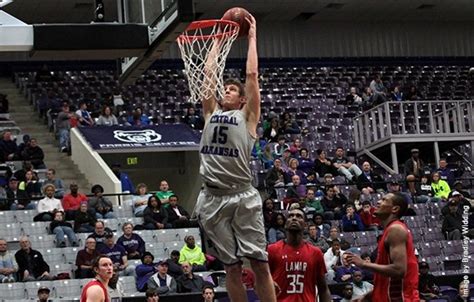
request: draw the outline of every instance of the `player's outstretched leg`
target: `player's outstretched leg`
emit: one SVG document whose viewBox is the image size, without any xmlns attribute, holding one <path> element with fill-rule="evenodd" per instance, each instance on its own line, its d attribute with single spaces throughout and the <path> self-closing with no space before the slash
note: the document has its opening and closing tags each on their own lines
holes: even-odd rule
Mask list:
<svg viewBox="0 0 474 302">
<path fill-rule="evenodd" d="M 241 263 L 237 263 L 232 265 L 225 265 L 226 277 L 226 286 L 229 297 L 232 302 L 248 302 L 247 297 L 246 290 L 243 285 L 241 279 L 242 271 L 242 267 Z"/>
<path fill-rule="evenodd" d="M 259 298 L 261 302 L 275 302 L 276 298 L 274 286 L 274 283 L 271 276 L 269 267 L 267 262 L 264 262 L 256 260 L 250 260 L 251 266 L 255 274 L 256 278 L 256 284 L 255 289 Z"/>
</svg>

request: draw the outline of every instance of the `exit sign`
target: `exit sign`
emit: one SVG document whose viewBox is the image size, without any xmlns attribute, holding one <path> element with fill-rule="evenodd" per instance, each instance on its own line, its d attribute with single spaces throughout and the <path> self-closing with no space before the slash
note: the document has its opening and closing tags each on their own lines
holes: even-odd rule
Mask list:
<svg viewBox="0 0 474 302">
<path fill-rule="evenodd" d="M 130 165 L 137 165 L 138 163 L 138 158 L 136 157 L 129 157 L 131 158 L 127 158 L 127 164 Z"/>
</svg>

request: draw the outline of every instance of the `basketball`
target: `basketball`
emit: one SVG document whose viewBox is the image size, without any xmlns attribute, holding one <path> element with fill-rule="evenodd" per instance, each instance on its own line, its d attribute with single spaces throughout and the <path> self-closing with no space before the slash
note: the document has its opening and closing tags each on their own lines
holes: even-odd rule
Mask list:
<svg viewBox="0 0 474 302">
<path fill-rule="evenodd" d="M 249 24 L 246 19 L 246 18 L 250 16 L 250 14 L 246 9 L 239 7 L 235 7 L 230 9 L 225 12 L 222 18 L 224 20 L 228 20 L 236 22 L 239 26 L 239 30 L 238 37 L 248 36 L 249 27 Z"/>
</svg>

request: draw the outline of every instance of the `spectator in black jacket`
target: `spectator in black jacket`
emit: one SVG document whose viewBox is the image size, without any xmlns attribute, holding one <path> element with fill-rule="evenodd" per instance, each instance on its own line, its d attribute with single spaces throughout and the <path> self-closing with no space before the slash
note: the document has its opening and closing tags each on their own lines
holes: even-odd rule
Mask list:
<svg viewBox="0 0 474 302">
<path fill-rule="evenodd" d="M 419 158 L 419 149 L 415 148 L 411 150 L 411 157 L 405 162 L 404 169 L 405 174 L 408 185 L 409 190 L 412 195 L 416 194 L 416 181 L 419 181 L 421 177 L 424 173 L 423 170 L 424 166 L 424 162 Z"/>
<path fill-rule="evenodd" d="M 56 235 L 56 243 L 57 247 L 61 248 L 66 247 L 65 235 L 73 247 L 79 246 L 77 237 L 73 230 L 72 225 L 68 222 L 64 221 L 64 212 L 60 211 L 56 211 L 53 213 L 54 219 L 50 224 L 50 229 L 52 233 Z"/>
<path fill-rule="evenodd" d="M 82 201 L 79 208 L 79 211 L 76 212 L 74 219 L 74 231 L 77 233 L 84 233 L 93 232 L 96 221 L 96 220 L 95 216 L 91 214 L 88 210 L 88 208 L 87 201 Z"/>
<path fill-rule="evenodd" d="M 419 263 L 419 278 L 418 289 L 420 294 L 420 298 L 423 298 L 428 301 L 432 299 L 437 299 L 439 296 L 439 288 L 435 282 L 435 277 L 431 274 L 429 274 L 429 263 L 423 261 Z"/>
<path fill-rule="evenodd" d="M 145 209 L 143 213 L 144 221 L 144 225 L 146 229 L 158 229 L 171 228 L 171 224 L 168 223 L 168 217 L 167 212 L 161 203 L 161 200 L 155 196 L 151 196 L 148 200 L 148 205 Z"/>
<path fill-rule="evenodd" d="M 321 201 L 321 203 L 324 209 L 324 216 L 326 220 L 341 219 L 344 212 L 344 207 L 348 200 L 342 193 L 340 193 L 338 188 L 334 185 L 327 185 L 325 195 Z"/>
<path fill-rule="evenodd" d="M 7 98 L 7 95 L 3 94 L 0 93 L 0 113 L 8 113 L 9 111 L 9 102 Z"/>
<path fill-rule="evenodd" d="M 462 216 L 458 209 L 458 202 L 455 200 L 450 200 L 447 206 L 449 210 L 446 213 L 446 210 L 442 211 L 444 216 L 442 226 L 442 230 L 445 235 L 446 233 L 446 240 L 460 240 L 462 237 L 461 233 L 462 227 Z"/>
<path fill-rule="evenodd" d="M 337 171 L 336 170 L 333 166 L 331 161 L 327 158 L 327 152 L 323 150 L 320 149 L 316 150 L 316 152 L 318 156 L 319 157 L 315 159 L 314 164 L 314 169 L 315 171 L 318 175 L 318 177 L 324 177 L 326 174 L 337 175 Z"/>
<path fill-rule="evenodd" d="M 369 162 L 365 161 L 362 165 L 362 174 L 358 176 L 357 185 L 358 189 L 362 191 L 363 194 L 369 194 L 373 193 L 378 190 L 384 190 L 384 181 L 382 177 L 374 172 L 373 171 Z"/>
<path fill-rule="evenodd" d="M 168 198 L 169 200 L 169 205 L 166 209 L 168 217 L 168 221 L 172 226 L 174 228 L 179 228 L 195 226 L 197 227 L 197 224 L 193 224 L 190 220 L 190 215 L 182 206 L 178 204 L 178 195 L 172 195 Z"/>
<path fill-rule="evenodd" d="M 21 155 L 22 155 L 23 160 L 27 160 L 30 161 L 35 169 L 45 169 L 46 167 L 43 160 L 44 160 L 44 153 L 42 149 L 38 144 L 36 139 L 35 138 L 31 138 L 28 145 L 26 146 Z"/>
<path fill-rule="evenodd" d="M 268 170 L 266 177 L 266 184 L 270 193 L 274 191 L 274 187 L 277 186 L 284 186 L 285 184 L 284 175 L 285 173 L 282 168 L 282 163 L 281 159 L 275 159 L 274 161 L 274 165 L 272 168 Z"/>
<path fill-rule="evenodd" d="M 7 204 L 5 210 L 24 210 L 35 209 L 35 205 L 30 202 L 30 198 L 28 194 L 25 190 L 21 190 L 18 188 L 19 182 L 14 176 L 10 178 L 8 186 L 6 190 L 7 200 Z"/>
<path fill-rule="evenodd" d="M 22 236 L 19 241 L 21 249 L 15 254 L 15 257 L 19 267 L 18 274 L 19 272 L 19 281 L 25 281 L 51 280 L 54 278 L 49 273 L 50 269 L 48 264 L 45 262 L 41 253 L 31 248 L 31 244 L 27 236 Z"/>
<path fill-rule="evenodd" d="M 2 139 L 0 141 L 0 149 L 2 153 L 2 157 L 1 159 L 3 162 L 8 161 L 16 160 L 20 159 L 18 152 L 18 147 L 16 143 L 12 138 L 12 134 L 10 130 L 5 130 L 2 135 Z"/>
<path fill-rule="evenodd" d="M 203 288 L 207 283 L 203 279 L 203 278 L 197 275 L 193 274 L 192 270 L 192 266 L 187 262 L 183 262 L 181 265 L 184 274 L 176 279 L 177 285 L 177 292 L 182 293 L 201 292 Z"/>
</svg>

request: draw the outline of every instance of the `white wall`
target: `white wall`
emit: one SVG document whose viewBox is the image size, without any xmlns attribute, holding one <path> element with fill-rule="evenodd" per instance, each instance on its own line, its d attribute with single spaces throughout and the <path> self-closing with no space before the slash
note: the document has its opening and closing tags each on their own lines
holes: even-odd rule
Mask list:
<svg viewBox="0 0 474 302">
<path fill-rule="evenodd" d="M 87 177 L 89 183 L 102 185 L 105 194 L 114 193 L 120 193 L 122 192 L 120 180 L 118 179 L 98 153 L 92 149 L 77 129 L 73 128 L 70 133 L 72 153 L 71 157 L 73 161 L 78 167 L 81 172 Z M 118 205 L 118 198 L 114 197 L 107 197 L 116 205 Z"/>
</svg>

